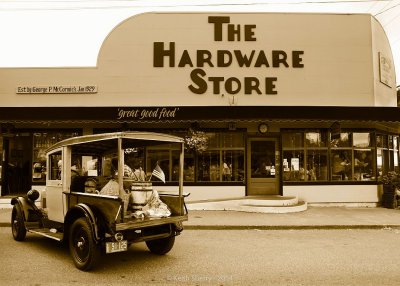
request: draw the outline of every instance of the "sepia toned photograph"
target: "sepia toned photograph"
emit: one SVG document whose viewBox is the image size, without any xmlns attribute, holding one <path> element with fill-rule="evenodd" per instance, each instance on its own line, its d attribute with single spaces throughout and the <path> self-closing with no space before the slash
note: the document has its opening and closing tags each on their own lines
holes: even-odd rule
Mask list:
<svg viewBox="0 0 400 286">
<path fill-rule="evenodd" d="M 322 285 L 398 285 L 400 280 L 400 166 L 400 0 L 286 1 L 162 0 L 17 0 L 0 2 L 0 242 L 0 285 Z"/>
</svg>

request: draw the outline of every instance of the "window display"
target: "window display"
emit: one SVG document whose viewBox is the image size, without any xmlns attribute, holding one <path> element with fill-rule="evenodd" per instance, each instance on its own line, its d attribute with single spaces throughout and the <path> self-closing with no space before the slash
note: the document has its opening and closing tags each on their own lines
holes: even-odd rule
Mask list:
<svg viewBox="0 0 400 286">
<path fill-rule="evenodd" d="M 197 176 L 198 181 L 219 181 L 220 179 L 220 159 L 219 155 L 220 155 L 218 151 L 208 151 L 198 155 L 198 178 Z"/>
<path fill-rule="evenodd" d="M 189 153 L 191 154 L 185 154 L 184 159 L 184 181 L 189 182 L 194 182 L 195 180 L 195 157 L 193 153 Z M 176 152 L 176 154 L 174 157 L 174 158 L 178 158 L 178 152 Z"/>
<path fill-rule="evenodd" d="M 303 133 L 296 131 L 295 132 L 289 131 L 282 134 L 283 156 L 283 181 L 326 181 L 328 178 L 327 161 L 327 131 L 311 130 Z"/>
<path fill-rule="evenodd" d="M 307 171 L 304 167 L 304 151 L 297 150 L 287 151 L 283 150 L 283 162 L 284 160 L 283 166 L 284 170 L 283 171 L 283 180 L 286 181 L 305 181 L 306 179 Z"/>
<path fill-rule="evenodd" d="M 375 151 L 372 147 L 375 145 L 372 134 L 364 131 L 364 133 L 358 132 L 353 132 L 353 145 L 354 149 L 353 154 L 354 162 L 353 160 L 354 170 L 354 175 L 353 180 L 360 181 L 368 181 L 376 179 L 376 166 L 375 164 L 376 160 L 374 158 Z"/>
<path fill-rule="evenodd" d="M 323 130 L 319 131 L 311 130 L 303 133 L 296 131 L 288 131 L 282 134 L 283 158 L 283 181 L 343 181 L 367 181 L 376 180 L 376 168 L 374 135 L 370 132 L 343 132 L 337 137 L 331 139 L 327 146 L 329 132 Z M 378 166 L 387 165 L 384 161 L 387 156 L 384 149 L 378 147 Z M 385 141 L 383 137 L 378 137 L 376 141 L 379 145 L 389 141 Z M 392 138 L 392 146 L 398 143 Z M 299 134 L 303 134 L 304 142 L 299 138 L 303 137 Z M 395 158 L 393 153 L 393 166 Z"/>
<path fill-rule="evenodd" d="M 372 150 L 368 149 L 363 149 L 365 150 L 354 150 L 354 179 L 358 181 L 376 180 L 375 179 L 375 170 L 373 162 L 375 161 L 373 158 L 373 154 Z"/>
<path fill-rule="evenodd" d="M 203 152 L 189 152 L 185 153 L 185 159 L 184 176 L 185 181 L 212 182 L 244 182 L 245 170 L 245 159 L 244 155 L 245 145 L 243 133 L 235 132 L 223 132 L 219 133 L 213 132 L 205 132 L 206 136 L 209 138 L 207 150 Z"/>
<path fill-rule="evenodd" d="M 378 179 L 387 174 L 388 172 L 393 171 L 399 172 L 399 157 L 398 140 L 398 136 L 378 134 L 376 138 L 377 152 L 377 157 L 376 159 Z"/>
<path fill-rule="evenodd" d="M 223 151 L 223 165 L 222 176 L 223 174 L 222 180 L 225 181 L 243 181 L 244 179 L 244 151 L 237 150 L 235 151 Z"/>
<path fill-rule="evenodd" d="M 332 170 L 331 175 L 331 180 L 334 181 L 343 181 L 341 180 L 347 181 L 352 179 L 352 162 L 351 157 L 352 159 L 351 151 L 349 150 L 332 150 L 331 153 Z"/>
<path fill-rule="evenodd" d="M 307 166 L 306 168 L 307 172 L 307 176 L 306 180 L 309 181 L 326 181 L 328 178 L 327 161 L 328 163 L 327 156 L 327 150 L 321 150 L 315 149 L 317 150 L 307 150 Z"/>
</svg>

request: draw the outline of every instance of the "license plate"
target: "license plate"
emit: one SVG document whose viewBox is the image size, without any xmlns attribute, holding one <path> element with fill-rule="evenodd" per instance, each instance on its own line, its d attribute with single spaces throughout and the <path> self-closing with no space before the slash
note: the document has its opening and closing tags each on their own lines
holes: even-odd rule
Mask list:
<svg viewBox="0 0 400 286">
<path fill-rule="evenodd" d="M 111 242 L 106 242 L 106 253 L 110 253 L 119 252 L 127 251 L 128 245 L 127 240 L 121 240 L 123 241 Z"/>
</svg>

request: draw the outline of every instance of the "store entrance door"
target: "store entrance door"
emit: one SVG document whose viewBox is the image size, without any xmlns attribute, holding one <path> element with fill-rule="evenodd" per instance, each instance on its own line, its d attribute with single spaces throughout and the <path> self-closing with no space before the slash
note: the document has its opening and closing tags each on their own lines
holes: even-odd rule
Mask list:
<svg viewBox="0 0 400 286">
<path fill-rule="evenodd" d="M 280 155 L 278 139 L 274 138 L 248 138 L 247 159 L 247 195 L 279 195 L 280 191 Z"/>
<path fill-rule="evenodd" d="M 3 138 L 3 159 L 2 166 L 5 170 L 2 185 L 2 195 L 18 195 L 25 194 L 31 187 L 31 182 L 32 174 L 31 170 L 32 152 L 32 138 L 30 133 L 18 133 Z"/>
</svg>

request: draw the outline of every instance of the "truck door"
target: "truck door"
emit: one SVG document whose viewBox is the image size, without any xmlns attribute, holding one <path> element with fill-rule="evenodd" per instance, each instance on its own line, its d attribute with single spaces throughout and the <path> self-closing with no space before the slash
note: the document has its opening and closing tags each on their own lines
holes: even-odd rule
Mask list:
<svg viewBox="0 0 400 286">
<path fill-rule="evenodd" d="M 63 169 L 63 162 L 65 162 L 65 153 L 64 156 L 61 148 L 49 153 L 47 159 L 47 169 L 46 192 L 46 204 L 48 212 L 48 216 L 49 220 L 60 222 L 64 222 L 65 200 L 65 195 L 63 195 L 63 180 L 65 176 Z"/>
</svg>

